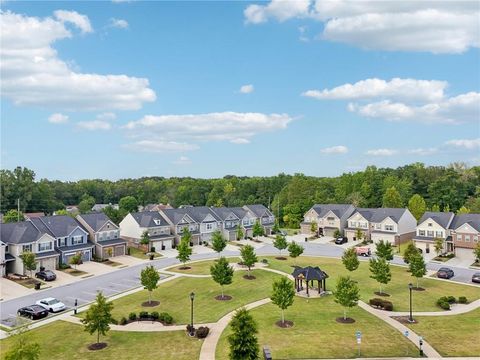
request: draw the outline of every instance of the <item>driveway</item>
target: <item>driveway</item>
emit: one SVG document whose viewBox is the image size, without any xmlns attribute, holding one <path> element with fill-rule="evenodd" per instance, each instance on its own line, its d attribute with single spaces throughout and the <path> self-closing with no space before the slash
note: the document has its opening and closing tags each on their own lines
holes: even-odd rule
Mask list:
<svg viewBox="0 0 480 360">
<path fill-rule="evenodd" d="M 30 289 L 23 286 L 5 278 L 0 278 L 0 299 L 3 301 L 10 300 L 14 298 L 30 294 L 35 293 L 35 289 Z"/>
<path fill-rule="evenodd" d="M 131 266 L 140 264 L 148 262 L 149 260 L 140 259 L 133 256 L 125 255 L 121 255 L 123 256 L 117 256 L 110 259 L 111 260 L 115 262 L 121 263 L 123 265 Z"/>
<path fill-rule="evenodd" d="M 77 270 L 83 271 L 89 274 L 96 275 L 100 275 L 108 273 L 116 270 L 116 267 L 111 266 L 96 262 L 92 261 L 87 261 L 82 264 L 77 266 Z"/>
</svg>

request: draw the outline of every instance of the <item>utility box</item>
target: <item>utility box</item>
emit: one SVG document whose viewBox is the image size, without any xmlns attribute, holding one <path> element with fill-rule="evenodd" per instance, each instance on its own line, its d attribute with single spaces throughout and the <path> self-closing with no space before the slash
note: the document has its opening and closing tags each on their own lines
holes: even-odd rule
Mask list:
<svg viewBox="0 0 480 360">
<path fill-rule="evenodd" d="M 272 360 L 272 357 L 271 352 L 268 346 L 264 346 L 263 349 L 264 360 Z"/>
</svg>

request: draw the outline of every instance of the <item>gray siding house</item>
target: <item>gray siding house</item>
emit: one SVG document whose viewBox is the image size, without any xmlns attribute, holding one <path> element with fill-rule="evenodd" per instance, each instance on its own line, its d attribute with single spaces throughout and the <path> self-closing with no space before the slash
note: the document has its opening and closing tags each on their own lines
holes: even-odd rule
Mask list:
<svg viewBox="0 0 480 360">
<path fill-rule="evenodd" d="M 264 230 L 265 235 L 271 235 L 273 227 L 275 222 L 275 218 L 272 212 L 267 208 L 263 205 L 259 204 L 255 204 L 253 205 L 245 205 L 243 208 L 247 211 L 249 211 L 254 214 L 256 218 L 262 226 Z"/>
<path fill-rule="evenodd" d="M 188 208 L 180 208 L 176 209 L 164 209 L 160 210 L 160 214 L 165 220 L 169 224 L 170 228 L 171 234 L 173 234 L 175 239 L 175 244 L 179 243 L 182 235 L 185 228 L 188 228 L 192 236 L 191 242 L 195 245 L 200 244 L 200 225 L 189 213 Z"/>
<path fill-rule="evenodd" d="M 221 230 L 223 235 L 228 241 L 232 241 L 236 240 L 238 227 L 241 221 L 239 216 L 230 208 L 224 207 L 213 207 L 211 208 L 217 215 L 221 221 Z"/>
</svg>

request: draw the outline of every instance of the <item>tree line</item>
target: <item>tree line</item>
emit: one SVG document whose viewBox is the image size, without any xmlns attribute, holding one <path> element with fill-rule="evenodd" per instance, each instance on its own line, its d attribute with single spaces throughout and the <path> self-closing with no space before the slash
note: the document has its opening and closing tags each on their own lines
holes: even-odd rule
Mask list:
<svg viewBox="0 0 480 360">
<path fill-rule="evenodd" d="M 405 207 L 412 203 L 424 210 L 460 211 L 480 212 L 480 166 L 468 167 L 462 163 L 455 163 L 448 166 L 426 166 L 420 162 L 396 168 L 379 168 L 370 165 L 363 171 L 345 173 L 336 177 L 315 177 L 297 173 L 293 175 L 282 174 L 266 177 L 252 177 L 226 176 L 218 179 L 146 177 L 135 179 L 122 179 L 115 181 L 99 179 L 90 179 L 75 181 L 65 181 L 42 179 L 36 181 L 34 170 L 22 167 L 18 167 L 12 170 L 0 170 L 0 186 L 1 196 L 0 211 L 5 212 L 18 206 L 22 212 L 43 212 L 50 214 L 69 205 L 83 205 L 82 211 L 89 211 L 88 206 L 98 203 L 119 203 L 124 198 L 128 197 L 128 208 L 151 203 L 168 203 L 175 207 L 186 204 L 198 206 L 241 206 L 245 204 L 259 203 L 269 207 L 282 223 L 290 227 L 298 227 L 303 218 L 303 214 L 315 203 L 347 203 L 362 207 Z"/>
</svg>

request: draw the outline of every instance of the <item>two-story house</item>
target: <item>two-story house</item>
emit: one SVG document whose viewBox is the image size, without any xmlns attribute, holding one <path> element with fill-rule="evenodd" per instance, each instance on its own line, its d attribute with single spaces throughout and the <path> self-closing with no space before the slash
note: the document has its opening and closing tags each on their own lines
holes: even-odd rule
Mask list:
<svg viewBox="0 0 480 360">
<path fill-rule="evenodd" d="M 477 246 L 480 236 L 480 214 L 475 214 L 464 214 L 456 215 L 450 225 L 451 234 L 453 241 L 455 255 L 460 258 L 468 259 L 474 261 L 473 249 Z"/>
<path fill-rule="evenodd" d="M 256 218 L 262 226 L 264 230 L 265 235 L 269 235 L 272 233 L 272 229 L 274 225 L 275 218 L 272 212 L 267 208 L 263 205 L 259 204 L 255 204 L 253 205 L 247 205 L 243 206 L 244 210 L 251 211 L 256 217 Z"/>
<path fill-rule="evenodd" d="M 176 235 L 172 232 L 171 225 L 158 211 L 143 211 L 142 212 L 130 213 L 119 223 L 120 231 L 120 236 L 129 242 L 133 245 L 138 245 L 143 234 L 146 230 L 148 232 L 150 239 L 150 243 L 149 248 L 153 247 L 157 250 L 162 250 L 171 249 Z"/>
<path fill-rule="evenodd" d="M 434 251 L 434 242 L 437 237 L 444 241 L 444 251 L 449 252 L 453 251 L 453 244 L 450 232 L 450 226 L 455 216 L 453 212 L 431 212 L 429 211 L 424 213 L 421 219 L 419 220 L 413 240 L 416 246 L 421 249 L 423 253 L 427 254 Z"/>
<path fill-rule="evenodd" d="M 374 211 L 370 220 L 370 240 L 377 242 L 381 240 L 387 241 L 396 245 L 400 244 L 412 239 L 415 234 L 415 230 L 417 222 L 415 218 L 408 209 L 398 208 L 379 208 Z"/>
<path fill-rule="evenodd" d="M 348 238 L 348 241 L 356 241 L 358 232 L 360 230 L 362 235 L 361 240 L 371 240 L 371 220 L 376 209 L 372 208 L 356 208 L 355 212 L 347 219 L 347 225 L 344 230 L 344 236 Z"/>
<path fill-rule="evenodd" d="M 222 224 L 221 220 L 217 214 L 213 210 L 208 207 L 204 206 L 196 206 L 194 207 L 186 207 L 185 209 L 187 214 L 194 220 L 199 224 L 200 242 L 209 242 L 214 231 L 218 230 L 222 231 Z"/>
<path fill-rule="evenodd" d="M 29 219 L 42 233 L 47 233 L 56 239 L 55 248 L 60 254 L 60 258 L 59 259 L 61 263 L 68 264 L 71 257 L 80 252 L 83 261 L 89 261 L 93 258 L 94 244 L 88 240 L 89 233 L 81 226 L 79 222 L 70 216 L 66 215 L 55 215 Z"/>
<path fill-rule="evenodd" d="M 10 273 L 25 274 L 26 272 L 24 268 L 21 256 L 23 252 L 32 252 L 36 255 L 37 267 L 37 271 L 41 267 L 52 270 L 57 268 L 59 260 L 59 253 L 55 249 L 55 244 L 56 240 L 52 235 L 47 232 L 39 230 L 30 220 L 20 222 L 4 224 L 0 227 L 0 240 L 4 245 L 2 247 L 5 252 L 5 264 L 4 269 L 5 273 Z"/>
<path fill-rule="evenodd" d="M 244 234 L 244 238 L 252 238 L 253 236 L 253 227 L 257 219 L 257 216 L 251 210 L 240 207 L 232 207 L 230 208 L 229 208 L 240 220 L 241 227 Z"/>
<path fill-rule="evenodd" d="M 224 236 L 228 241 L 232 241 L 236 240 L 237 236 L 237 230 L 241 220 L 235 213 L 232 209 L 225 207 L 214 207 L 210 208 L 217 214 L 221 221 L 221 230 Z"/>
<path fill-rule="evenodd" d="M 342 234 L 347 224 L 347 220 L 350 216 L 355 211 L 355 207 L 353 205 L 343 204 L 315 204 L 312 208 L 307 211 L 304 216 L 304 220 L 301 224 L 301 232 L 304 234 L 311 234 L 311 225 L 313 222 L 317 223 L 317 231 L 318 235 L 333 236 L 336 230 L 339 230 Z"/>
<path fill-rule="evenodd" d="M 95 244 L 95 256 L 102 259 L 106 259 L 112 257 L 124 255 L 126 254 L 127 243 L 124 239 L 120 238 L 120 229 L 116 224 L 112 222 L 110 218 L 102 212 L 97 213 L 81 214 L 76 216 L 77 221 L 87 230 L 91 242 Z"/>
</svg>

